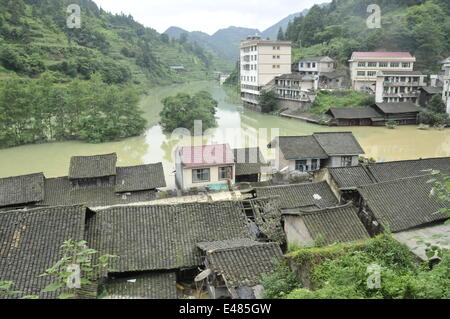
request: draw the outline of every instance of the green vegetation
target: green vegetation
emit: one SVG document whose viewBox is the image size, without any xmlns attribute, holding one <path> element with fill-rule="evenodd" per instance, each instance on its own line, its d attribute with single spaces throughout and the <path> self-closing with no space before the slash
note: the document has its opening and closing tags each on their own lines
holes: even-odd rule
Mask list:
<svg viewBox="0 0 450 319">
<path fill-rule="evenodd" d="M 291 264 L 304 273 L 304 278 L 311 280 L 307 288 L 298 288 L 287 292 L 283 289 L 283 294 L 272 293 L 271 287 L 276 285 L 269 281 L 265 282 L 267 288 L 272 294 L 267 297 L 294 299 L 310 299 L 371 298 L 376 299 L 431 298 L 435 299 L 450 298 L 450 254 L 448 250 L 443 253 L 441 262 L 431 270 L 425 265 L 419 265 L 414 262 L 413 257 L 406 246 L 399 243 L 387 233 L 366 241 L 350 244 L 343 244 L 319 248 L 306 248 L 293 252 L 288 255 Z M 379 288 L 367 284 L 371 279 L 371 272 L 367 270 L 374 265 L 378 265 L 380 269 L 380 284 Z M 279 273 L 280 278 L 286 278 L 286 274 Z"/>
<path fill-rule="evenodd" d="M 14 283 L 11 281 L 0 281 L 0 298 L 4 298 L 8 296 L 17 294 L 21 293 L 20 291 L 16 291 L 12 290 Z"/>
<path fill-rule="evenodd" d="M 179 128 L 184 128 L 189 130 L 194 135 L 194 121 L 202 121 L 202 125 L 203 131 L 217 126 L 215 115 L 217 110 L 218 102 L 212 98 L 211 94 L 205 91 L 201 91 L 192 95 L 185 93 L 178 93 L 177 95 L 164 98 L 162 102 L 164 106 L 162 112 L 160 113 L 161 119 L 161 123 L 166 133 L 170 133 Z"/>
<path fill-rule="evenodd" d="M 272 112 L 277 109 L 276 108 L 279 101 L 278 98 L 277 94 L 275 92 L 271 91 L 262 90 L 260 95 L 258 99 L 259 99 L 259 104 L 263 113 L 268 113 Z"/>
<path fill-rule="evenodd" d="M 331 108 L 339 108 L 360 107 L 373 105 L 376 102 L 373 95 L 355 91 L 351 90 L 337 90 L 335 91 L 323 91 L 319 92 L 313 105 L 310 112 L 317 114 L 323 114 Z"/>
<path fill-rule="evenodd" d="M 450 123 L 449 115 L 446 112 L 446 107 L 439 94 L 435 94 L 432 98 L 428 107 L 419 113 L 419 122 L 422 124 L 441 126 Z"/>
<path fill-rule="evenodd" d="M 409 51 L 417 57 L 416 69 L 429 73 L 439 72 L 438 61 L 447 57 L 450 50 L 450 44 L 447 40 L 450 36 L 450 6 L 448 0 L 400 0 L 396 1 L 386 0 L 333 0 L 330 4 L 321 8 L 317 5 L 311 8 L 307 15 L 295 18 L 289 25 L 283 38 L 292 41 L 299 50 L 294 50 L 294 57 L 298 59 L 308 56 L 315 56 L 328 55 L 335 58 L 342 64 L 346 64 L 353 51 L 371 51 L 379 49 Z M 369 4 L 377 4 L 381 7 L 382 19 L 382 28 L 376 29 L 368 29 L 366 23 L 368 17 L 367 8 Z"/>
<path fill-rule="evenodd" d="M 65 84 L 55 83 L 55 78 L 50 74 L 44 74 L 39 80 L 9 79 L 0 81 L 0 147 L 6 147 L 39 142 L 69 140 L 78 140 L 95 143 L 115 140 L 141 134 L 145 128 L 146 122 L 141 115 L 141 111 L 137 107 L 139 96 L 136 90 L 130 86 L 109 85 L 101 81 L 100 75 L 95 75 L 89 80 L 75 80 Z"/>
<path fill-rule="evenodd" d="M 232 72 L 228 78 L 224 83 L 225 86 L 230 87 L 234 89 L 239 92 L 240 92 L 240 62 L 238 61 L 235 66 L 235 67 Z"/>
<path fill-rule="evenodd" d="M 264 296 L 265 299 L 277 299 L 282 298 L 288 293 L 300 287 L 300 285 L 297 280 L 294 274 L 290 271 L 289 267 L 285 261 L 279 263 L 277 270 L 274 274 L 268 275 L 263 275 L 262 281 L 262 285 L 265 287 Z"/>
<path fill-rule="evenodd" d="M 428 182 L 435 184 L 431 195 L 436 197 L 438 203 L 450 204 L 450 176 L 442 173 L 439 171 L 430 171 L 434 177 Z M 440 212 L 445 213 L 450 216 L 450 209 L 442 208 Z M 449 221 L 446 223 L 450 223 L 450 219 Z"/>
</svg>

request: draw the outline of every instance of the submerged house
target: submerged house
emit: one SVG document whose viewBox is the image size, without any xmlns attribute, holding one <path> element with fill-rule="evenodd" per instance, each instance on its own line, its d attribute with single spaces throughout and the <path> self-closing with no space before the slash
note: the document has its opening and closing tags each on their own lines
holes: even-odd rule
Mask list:
<svg viewBox="0 0 450 319">
<path fill-rule="evenodd" d="M 374 121 L 378 121 L 384 117 L 379 113 L 372 107 L 357 107 L 353 108 L 332 108 L 325 113 L 330 115 L 332 119 L 330 123 L 331 125 L 342 126 L 372 126 Z"/>
<path fill-rule="evenodd" d="M 317 171 L 323 168 L 330 167 L 345 167 L 358 165 L 360 155 L 365 153 L 358 142 L 351 132 L 331 132 L 329 133 L 318 133 L 308 136 L 276 137 L 267 147 L 276 149 L 276 160 L 275 169 L 281 171 L 305 173 Z"/>
<path fill-rule="evenodd" d="M 197 277 L 196 281 L 202 281 L 206 279 L 206 283 L 209 294 L 212 299 L 221 299 L 225 298 L 242 299 L 261 299 L 263 290 L 261 283 L 263 275 L 269 275 L 276 272 L 278 264 L 283 257 L 280 247 L 277 243 L 266 243 L 254 241 L 247 238 L 223 241 L 198 243 L 197 247 L 203 254 L 205 270 Z"/>
<path fill-rule="evenodd" d="M 411 102 L 401 102 L 397 103 L 377 103 L 373 106 L 375 110 L 383 116 L 377 120 L 373 120 L 373 125 L 385 125 L 389 121 L 396 121 L 398 125 L 413 125 L 418 124 L 418 115 L 422 109 L 422 108 Z"/>
</svg>

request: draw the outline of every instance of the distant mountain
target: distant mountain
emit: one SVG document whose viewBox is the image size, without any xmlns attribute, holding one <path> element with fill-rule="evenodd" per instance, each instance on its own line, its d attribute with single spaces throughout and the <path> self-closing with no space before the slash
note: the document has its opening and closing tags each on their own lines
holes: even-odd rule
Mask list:
<svg viewBox="0 0 450 319">
<path fill-rule="evenodd" d="M 277 39 L 278 32 L 280 28 L 281 27 L 285 32 L 287 28 L 289 23 L 290 22 L 294 20 L 294 18 L 295 18 L 302 15 L 306 15 L 309 11 L 309 9 L 306 9 L 301 12 L 295 13 L 288 16 L 280 21 L 274 25 L 263 31 L 261 36 L 264 38 Z"/>
</svg>

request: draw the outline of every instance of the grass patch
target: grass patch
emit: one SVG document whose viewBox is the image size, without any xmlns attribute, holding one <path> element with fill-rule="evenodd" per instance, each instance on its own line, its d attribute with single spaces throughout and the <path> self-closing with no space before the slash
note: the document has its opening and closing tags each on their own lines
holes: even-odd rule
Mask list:
<svg viewBox="0 0 450 319">
<path fill-rule="evenodd" d="M 320 115 L 325 113 L 331 108 L 343 108 L 360 107 L 369 106 L 375 103 L 375 99 L 373 95 L 359 92 L 351 90 L 338 90 L 334 91 L 322 91 L 318 94 L 316 99 L 310 112 Z"/>
</svg>

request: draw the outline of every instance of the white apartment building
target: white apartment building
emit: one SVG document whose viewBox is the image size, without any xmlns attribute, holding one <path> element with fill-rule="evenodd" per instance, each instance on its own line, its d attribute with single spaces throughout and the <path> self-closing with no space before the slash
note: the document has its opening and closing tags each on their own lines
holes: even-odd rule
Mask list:
<svg viewBox="0 0 450 319">
<path fill-rule="evenodd" d="M 389 103 L 410 102 L 418 105 L 421 89 L 422 87 L 426 87 L 425 75 L 418 71 L 377 71 L 376 91 L 375 94 L 377 103 Z"/>
<path fill-rule="evenodd" d="M 352 56 L 349 62 L 351 76 L 352 86 L 354 90 L 362 91 L 375 92 L 376 90 L 377 75 L 379 71 L 390 71 L 388 72 L 397 71 L 413 71 L 416 60 L 409 52 L 353 52 Z"/>
<path fill-rule="evenodd" d="M 443 91 L 442 96 L 443 100 L 446 105 L 447 109 L 447 113 L 450 114 L 450 57 L 441 62 L 442 66 L 442 70 L 444 71 L 443 82 L 444 82 L 443 87 Z"/>
<path fill-rule="evenodd" d="M 266 85 L 276 77 L 284 74 L 291 73 L 292 55 L 291 49 L 293 44 L 289 41 L 283 41 L 263 40 L 259 37 L 251 37 L 241 41 L 240 67 L 241 77 L 241 98 L 246 106 L 258 106 L 258 98 L 262 89 Z"/>
<path fill-rule="evenodd" d="M 320 75 L 322 73 L 329 73 L 335 71 L 336 65 L 336 61 L 328 56 L 324 56 L 320 57 L 310 57 L 303 59 L 298 62 L 298 70 L 300 74 L 316 75 Z"/>
</svg>

